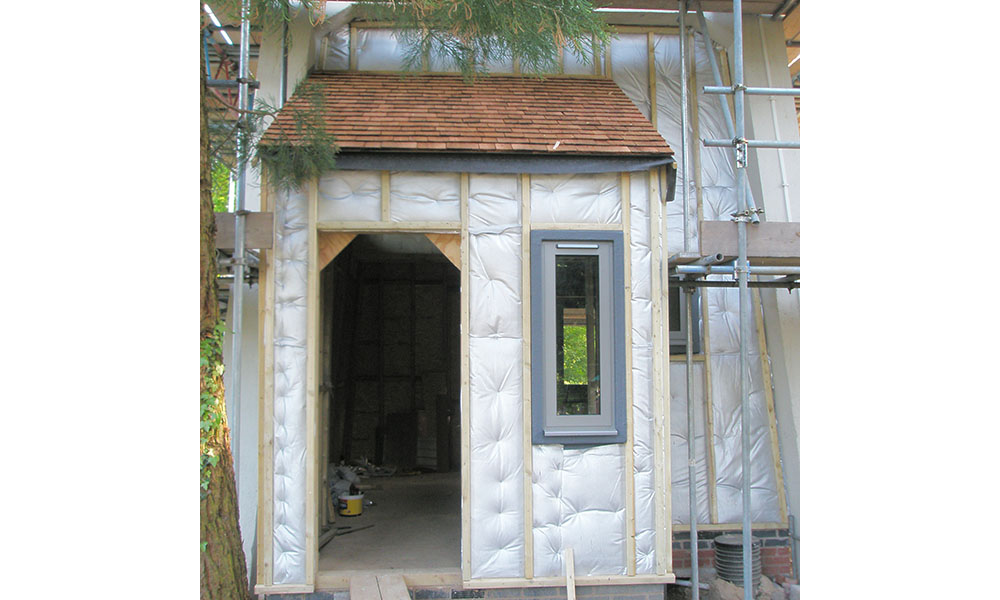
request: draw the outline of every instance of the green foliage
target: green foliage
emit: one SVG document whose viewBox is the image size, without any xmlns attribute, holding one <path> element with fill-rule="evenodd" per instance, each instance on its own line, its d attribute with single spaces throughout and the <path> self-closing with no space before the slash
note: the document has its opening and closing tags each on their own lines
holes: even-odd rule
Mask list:
<svg viewBox="0 0 1000 600">
<path fill-rule="evenodd" d="M 335 168 L 338 147 L 334 136 L 326 131 L 322 104 L 323 98 L 321 89 L 313 83 L 303 82 L 295 90 L 296 101 L 287 105 L 282 111 L 283 115 L 292 115 L 294 129 L 276 131 L 276 137 L 257 148 L 256 158 L 266 166 L 269 183 L 280 188 L 291 188 Z"/>
<path fill-rule="evenodd" d="M 225 406 L 221 396 L 224 368 L 222 350 L 222 346 L 225 329 L 224 323 L 220 320 L 211 334 L 202 339 L 200 351 L 201 393 L 200 425 L 201 469 L 201 493 L 203 498 L 207 493 L 210 477 L 210 469 L 218 464 L 219 458 L 208 444 L 210 439 L 222 433 L 220 430 L 224 422 Z"/>
<path fill-rule="evenodd" d="M 212 196 L 213 208 L 215 212 L 226 212 L 228 209 L 229 189 L 230 183 L 230 170 L 225 163 L 220 160 L 213 161 L 211 174 L 212 184 Z"/>
<path fill-rule="evenodd" d="M 266 33 L 273 33 L 285 22 L 289 22 L 301 10 L 308 10 L 310 15 L 320 16 L 325 8 L 325 3 L 318 0 L 304 0 L 294 3 L 289 0 L 249 0 L 249 20 L 254 26 L 263 28 Z M 241 8 L 242 0 L 212 0 L 211 5 L 218 16 L 238 23 Z"/>
<path fill-rule="evenodd" d="M 279 187 L 292 187 L 335 167 L 337 148 L 334 137 L 324 131 L 320 107 L 321 95 L 311 87 L 300 85 L 295 94 L 305 98 L 305 105 L 286 106 L 282 112 L 293 117 L 296 131 L 302 135 L 296 143 L 281 138 L 266 147 L 260 146 L 259 142 L 269 119 L 277 115 L 278 109 L 257 98 L 253 110 L 242 113 L 243 119 L 234 120 L 232 115 L 239 112 L 232 107 L 226 118 L 213 118 L 209 123 L 213 169 L 213 197 L 217 211 L 219 205 L 215 194 L 215 168 L 236 171 L 240 158 L 240 149 L 247 163 L 263 162 L 268 168 L 269 181 Z M 317 0 L 309 0 L 293 3 L 288 0 L 251 0 L 249 10 L 250 21 L 256 27 L 260 27 L 269 35 L 277 35 L 283 22 L 288 22 L 303 9 L 311 15 L 321 16 L 325 4 Z M 239 21 L 241 0 L 213 0 L 212 6 L 221 19 Z"/>
<path fill-rule="evenodd" d="M 487 63 L 519 58 L 523 73 L 540 73 L 557 71 L 560 49 L 567 48 L 587 65 L 591 61 L 595 42 L 599 47 L 610 42 L 610 31 L 600 16 L 593 12 L 593 3 L 589 0 L 412 0 L 404 2 L 386 2 L 382 0 L 360 0 L 357 5 L 364 15 L 374 20 L 390 21 L 403 30 L 407 47 L 405 58 L 408 69 L 419 67 L 423 56 L 431 51 L 448 57 L 466 77 L 488 73 Z"/>
<path fill-rule="evenodd" d="M 568 385 L 587 385 L 587 349 L 586 326 L 580 325 L 565 325 L 563 329 L 563 382 Z"/>
</svg>

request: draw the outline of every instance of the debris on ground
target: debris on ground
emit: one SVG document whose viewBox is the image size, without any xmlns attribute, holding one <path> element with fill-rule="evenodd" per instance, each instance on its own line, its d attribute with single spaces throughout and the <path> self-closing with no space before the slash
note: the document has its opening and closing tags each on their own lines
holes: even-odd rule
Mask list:
<svg viewBox="0 0 1000 600">
<path fill-rule="evenodd" d="M 712 580 L 708 591 L 699 595 L 706 600 L 743 600 L 743 588 L 720 578 Z M 789 600 L 785 590 L 777 585 L 766 576 L 761 575 L 756 595 L 754 600 Z M 691 598 L 690 589 L 686 589 L 686 598 Z"/>
<path fill-rule="evenodd" d="M 352 493 L 352 489 L 361 483 L 360 477 L 351 467 L 343 465 L 336 465 L 330 464 L 328 470 L 328 483 L 333 497 L 336 498 L 343 494 Z"/>
</svg>

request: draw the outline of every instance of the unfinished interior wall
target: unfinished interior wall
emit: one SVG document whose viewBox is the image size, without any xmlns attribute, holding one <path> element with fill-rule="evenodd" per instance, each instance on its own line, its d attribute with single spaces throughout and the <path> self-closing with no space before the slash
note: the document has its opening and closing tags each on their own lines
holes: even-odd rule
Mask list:
<svg viewBox="0 0 1000 600">
<path fill-rule="evenodd" d="M 324 281 L 332 283 L 329 317 L 333 320 L 330 339 L 322 342 L 330 346 L 332 379 L 330 458 L 333 463 L 364 458 L 380 466 L 394 467 L 403 472 L 418 468 L 447 472 L 458 468 L 458 436 L 451 426 L 458 423 L 458 270 L 419 234 L 396 234 L 410 243 L 423 238 L 422 253 L 393 252 L 365 236 L 358 236 L 323 273 Z M 374 236 L 380 240 L 391 236 Z"/>
</svg>

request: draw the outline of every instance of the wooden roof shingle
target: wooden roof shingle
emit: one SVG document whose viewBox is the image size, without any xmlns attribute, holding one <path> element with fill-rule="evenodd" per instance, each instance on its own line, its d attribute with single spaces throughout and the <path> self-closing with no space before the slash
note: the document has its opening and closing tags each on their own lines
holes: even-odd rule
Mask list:
<svg viewBox="0 0 1000 600">
<path fill-rule="evenodd" d="M 541 78 L 492 74 L 468 84 L 457 74 L 393 74 L 362 72 L 312 73 L 307 82 L 317 85 L 322 97 L 322 120 L 327 131 L 335 136 L 342 151 L 482 152 L 585 155 L 668 155 L 673 153 L 659 133 L 615 83 L 609 79 L 556 76 Z M 283 138 L 293 143 L 302 138 L 296 131 L 291 110 L 310 101 L 294 94 L 263 136 L 262 144 L 274 143 Z"/>
</svg>

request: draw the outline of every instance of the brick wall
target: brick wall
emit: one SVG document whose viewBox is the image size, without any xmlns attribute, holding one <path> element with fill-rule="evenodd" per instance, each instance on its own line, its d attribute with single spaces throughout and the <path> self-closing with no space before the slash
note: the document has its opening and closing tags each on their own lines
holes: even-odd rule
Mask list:
<svg viewBox="0 0 1000 600">
<path fill-rule="evenodd" d="M 566 587 L 537 587 L 535 588 L 516 588 L 453 590 L 449 588 L 419 588 L 411 591 L 414 600 L 446 598 L 457 599 L 472 598 L 518 600 L 566 600 Z M 638 585 L 577 586 L 576 592 L 577 598 L 589 600 L 664 600 L 664 585 L 646 584 Z"/>
<path fill-rule="evenodd" d="M 762 572 L 772 580 L 779 576 L 786 577 L 791 576 L 791 555 L 790 540 L 787 528 L 772 530 L 754 530 L 753 536 L 762 542 L 761 552 Z M 689 570 L 691 566 L 690 534 L 686 531 L 674 531 L 673 536 L 673 571 Z M 699 568 L 714 567 L 714 551 L 713 541 L 715 537 L 726 534 L 740 532 L 726 531 L 699 531 L 698 550 Z"/>
<path fill-rule="evenodd" d="M 410 588 L 410 595 L 413 600 L 462 599 L 551 600 L 566 600 L 566 587 L 522 588 L 484 589 L 453 589 L 449 587 Z M 664 585 L 646 584 L 635 585 L 577 586 L 575 595 L 582 600 L 663 600 L 665 596 Z M 268 595 L 268 600 L 349 600 L 349 594 L 346 590 L 334 592 L 316 592 L 312 594 Z"/>
</svg>

